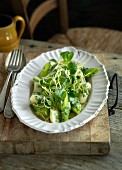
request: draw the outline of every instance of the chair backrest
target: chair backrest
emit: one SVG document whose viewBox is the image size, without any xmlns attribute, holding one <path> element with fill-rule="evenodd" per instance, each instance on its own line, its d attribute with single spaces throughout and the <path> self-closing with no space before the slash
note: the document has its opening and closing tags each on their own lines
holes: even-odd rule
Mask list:
<svg viewBox="0 0 122 170">
<path fill-rule="evenodd" d="M 23 0 L 17 1 L 21 4 L 17 5 L 16 6 L 15 0 L 11 0 L 13 8 L 16 14 L 19 14 L 23 16 L 26 20 L 27 26 L 29 30 L 30 38 L 33 38 L 34 31 L 36 27 L 43 17 L 45 16 L 51 11 L 57 8 L 59 9 L 59 15 L 60 27 L 60 31 L 64 33 L 66 33 L 66 32 L 68 28 L 68 19 L 67 4 L 67 0 L 46 0 L 39 4 L 33 11 L 30 18 L 28 17 L 27 8 L 31 0 Z"/>
</svg>

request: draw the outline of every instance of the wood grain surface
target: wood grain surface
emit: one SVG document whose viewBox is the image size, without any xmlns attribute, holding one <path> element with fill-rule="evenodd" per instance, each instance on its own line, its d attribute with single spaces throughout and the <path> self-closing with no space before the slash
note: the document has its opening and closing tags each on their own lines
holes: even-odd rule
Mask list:
<svg viewBox="0 0 122 170">
<path fill-rule="evenodd" d="M 110 134 L 108 117 L 108 113 L 107 106 L 104 106 L 102 110 L 97 117 L 82 127 L 74 130 L 70 132 L 58 134 L 47 134 L 40 132 L 38 132 L 26 126 L 21 123 L 20 122 L 16 116 L 12 119 L 5 119 L 2 113 L 1 116 L 1 125 L 3 125 L 2 129 L 1 127 L 0 153 L 14 153 L 25 154 L 29 153 L 38 154 L 55 154 L 60 155 L 58 154 L 69 155 L 101 155 L 108 154 L 108 153 L 110 149 Z M 28 52 L 26 53 L 26 57 L 28 61 L 32 59 L 40 53 L 45 49 L 41 47 L 38 51 L 38 53 Z M 3 64 L 7 55 L 8 54 L 4 54 L 3 56 L 2 54 L 0 66 L 2 68 L 3 72 L 1 76 L 2 76 L 4 80 L 4 64 Z M 96 57 L 103 63 L 104 56 L 101 54 L 96 54 Z"/>
<path fill-rule="evenodd" d="M 61 155 L 52 155 L 44 153 L 40 155 L 39 153 L 35 155 L 35 151 L 26 149 L 29 148 L 33 148 L 28 140 L 28 143 L 26 137 L 21 135 L 22 134 L 26 133 L 31 140 L 34 133 L 36 133 L 32 129 L 30 130 L 26 127 L 24 132 L 21 131 L 21 134 L 18 134 L 17 129 L 22 129 L 23 124 L 21 124 L 16 117 L 10 120 L 5 120 L 2 114 L 0 114 L 0 136 L 2 140 L 4 147 L 3 151 L 8 150 L 12 153 L 13 151 L 17 153 L 22 153 L 20 154 L 0 154 L 0 169 L 18 169 L 23 170 L 28 169 L 26 170 L 39 169 L 54 169 L 58 170 L 63 169 L 86 169 L 84 170 L 91 169 L 111 169 L 120 170 L 122 166 L 122 144 L 121 146 L 122 140 L 122 125 L 121 127 L 122 121 L 122 109 L 121 100 L 122 92 L 121 88 L 119 88 L 119 101 L 117 106 L 115 110 L 116 111 L 115 115 L 111 116 L 109 119 L 110 124 L 111 140 L 111 148 L 110 152 L 108 156 L 95 156 L 67 155 L 69 154 Z M 119 86 L 122 87 L 122 70 L 121 72 L 122 60 L 121 55 L 103 53 L 99 53 L 96 55 L 104 55 L 105 63 L 107 69 L 112 76 L 115 71 L 119 74 Z M 31 52 L 35 58 L 38 53 L 39 55 L 39 50 L 45 51 L 56 48 L 62 47 L 62 45 L 52 44 L 33 41 L 23 41 L 20 43 L 24 44 L 26 54 L 30 54 L 28 57 L 28 60 L 31 59 Z M 93 138 L 92 140 L 97 142 L 98 137 L 102 139 L 102 135 L 106 135 L 104 130 L 101 134 L 95 132 L 96 128 L 92 125 L 95 123 L 91 121 L 89 126 L 93 128 Z M 20 135 L 24 141 L 25 140 L 26 142 L 21 143 L 16 139 L 16 147 L 13 147 L 13 144 L 9 145 L 6 141 L 7 139 L 11 139 L 16 136 L 17 139 L 20 139 Z M 115 89 L 112 90 L 114 91 L 110 91 L 109 97 L 111 97 L 110 103 L 112 104 L 114 99 L 115 93 Z M 3 82 L 3 73 L 5 73 L 3 66 L 0 72 L 0 78 Z M 95 153 L 97 149 L 92 146 L 91 152 Z M 4 58 L 4 56 L 0 56 L 0 62 L 4 64 L 2 59 L 1 61 L 1 57 Z M 9 133 L 8 128 L 14 129 Z M 106 117 L 104 117 L 104 122 L 108 123 L 107 122 Z M 88 124 L 87 124 L 82 128 L 88 128 Z M 38 145 L 35 147 L 39 148 L 40 144 L 38 140 Z M 26 152 L 31 154 L 22 155 Z M 16 122 L 16 126 L 14 128 L 14 121 Z M 73 135 L 71 135 L 71 139 L 73 142 Z M 95 121 L 96 118 L 99 119 L 99 116 L 92 120 Z M 1 150 L 3 146 L 1 144 L 0 149 Z M 47 147 L 51 149 L 51 145 Z M 51 138 L 53 144 L 53 137 L 52 139 Z M 104 123 L 100 125 L 101 127 Z M 73 147 L 71 146 L 71 147 L 73 151 Z M 65 145 L 64 148 L 65 151 Z M 39 149 L 42 150 L 42 148 Z M 1 85 L 2 87 L 2 82 Z M 6 147 L 5 145 L 6 142 Z M 44 152 L 44 147 L 43 150 Z M 83 153 L 83 148 L 82 151 Z M 10 140 L 9 143 L 10 144 Z"/>
</svg>

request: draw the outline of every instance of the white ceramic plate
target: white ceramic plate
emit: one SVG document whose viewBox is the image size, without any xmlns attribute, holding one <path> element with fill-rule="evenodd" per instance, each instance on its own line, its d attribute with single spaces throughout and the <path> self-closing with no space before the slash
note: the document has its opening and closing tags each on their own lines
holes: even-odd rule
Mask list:
<svg viewBox="0 0 122 170">
<path fill-rule="evenodd" d="M 98 115 L 99 112 L 102 108 L 103 107 L 108 96 L 109 83 L 106 71 L 104 65 L 103 65 L 99 62 L 97 58 L 88 53 L 84 51 L 80 51 L 72 47 L 64 47 L 66 48 L 59 49 L 52 51 L 47 52 L 42 54 L 36 58 L 30 61 L 22 71 L 18 74 L 17 79 L 12 90 L 12 106 L 14 111 L 21 122 L 33 129 L 47 133 L 60 133 L 70 131 L 83 125 Z M 92 92 L 88 102 L 86 106 L 82 111 L 80 114 L 69 120 L 65 122 L 59 123 L 48 123 L 41 120 L 34 115 L 31 110 L 29 105 L 30 105 L 29 99 L 31 94 L 31 85 L 33 77 L 38 74 L 41 70 L 44 64 L 48 62 L 49 60 L 54 58 L 54 59 L 58 60 L 60 57 L 60 52 L 62 52 L 63 51 L 73 51 L 74 55 L 73 60 L 76 60 L 81 63 L 84 63 L 84 66 L 90 68 L 97 67 L 95 68 L 100 68 L 100 71 L 93 76 L 92 79 Z"/>
</svg>

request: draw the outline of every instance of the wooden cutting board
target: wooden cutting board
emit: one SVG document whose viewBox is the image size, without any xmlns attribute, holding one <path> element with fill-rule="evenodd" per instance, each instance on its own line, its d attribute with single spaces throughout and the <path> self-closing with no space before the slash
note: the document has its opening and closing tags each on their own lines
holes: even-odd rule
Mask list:
<svg viewBox="0 0 122 170">
<path fill-rule="evenodd" d="M 0 153 L 26 154 L 52 154 L 75 155 L 104 155 L 109 153 L 110 147 L 110 135 L 109 122 L 107 104 L 106 104 L 100 112 L 97 117 L 96 117 L 82 127 L 79 128 L 72 131 L 60 134 L 44 134 L 46 133 L 36 131 L 22 124 L 16 116 L 12 119 L 8 119 L 4 118 L 3 113 L 0 114 Z M 4 68 L 4 64 L 5 60 L 7 54 L 0 54 L 0 90 L 1 92 L 7 74 Z M 33 52 L 35 53 L 30 52 L 26 53 L 28 61 L 36 56 L 44 50 L 40 48 L 40 52 L 39 53 Z M 104 59 L 102 54 L 95 54 L 99 60 L 103 63 L 104 63 Z"/>
</svg>

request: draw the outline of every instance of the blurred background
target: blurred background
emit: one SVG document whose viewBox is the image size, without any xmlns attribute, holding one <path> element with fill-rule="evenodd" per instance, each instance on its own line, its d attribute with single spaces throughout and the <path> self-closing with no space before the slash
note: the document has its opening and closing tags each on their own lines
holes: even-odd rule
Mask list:
<svg viewBox="0 0 122 170">
<path fill-rule="evenodd" d="M 67 0 L 57 0 L 57 4 L 58 4 L 57 8 L 54 9 L 50 11 L 43 17 L 41 19 L 37 24 L 35 28 L 34 29 L 33 35 L 31 35 L 30 27 L 29 23 L 32 15 L 36 8 L 41 4 L 50 0 L 0 0 L 0 13 L 3 13 L 11 15 L 11 16 L 20 15 L 24 17 L 26 21 L 26 28 L 22 38 L 28 39 L 32 38 L 36 40 L 44 41 L 57 42 L 61 43 L 77 45 L 79 46 L 81 45 L 74 42 L 73 41 L 75 35 L 78 39 L 82 34 L 85 39 L 85 37 L 88 32 L 88 35 L 94 34 L 98 31 L 100 36 L 102 29 L 105 29 L 110 29 L 110 35 L 114 35 L 114 37 L 121 37 L 116 41 L 120 43 L 120 38 L 122 39 L 121 33 L 122 29 L 122 0 Z M 62 32 L 61 25 L 61 21 L 64 16 L 64 22 L 63 26 L 65 27 Z M 101 38 L 103 34 L 108 37 L 109 35 L 108 32 L 106 34 L 105 30 L 101 36 Z M 84 32 L 85 30 L 84 29 L 79 31 L 77 28 L 86 28 L 86 32 Z M 56 36 L 54 39 L 55 34 L 61 34 L 59 33 L 64 33 L 58 37 Z M 117 31 L 115 35 L 111 33 L 115 33 L 116 32 L 111 32 L 111 30 L 113 31 Z M 96 31 L 96 30 L 93 28 L 99 28 L 101 29 Z M 69 31 L 67 30 L 72 29 L 73 27 L 74 31 Z M 82 39 L 81 42 L 78 42 L 83 44 Z M 43 9 L 42 7 L 42 13 L 45 8 Z M 111 38 L 109 37 L 109 42 Z M 76 31 L 78 35 L 76 35 Z M 36 17 L 35 20 L 36 22 Z M 61 41 L 62 38 L 62 43 Z"/>
<path fill-rule="evenodd" d="M 100 27 L 109 28 L 118 30 L 122 30 L 122 0 L 101 0 L 103 1 L 97 0 L 67 0 L 68 6 L 68 8 L 69 28 L 76 27 L 87 27 L 85 26 Z M 60 24 L 58 18 L 58 9 L 55 9 L 47 14 L 41 21 L 38 25 L 35 31 L 34 35 L 34 39 L 41 40 L 47 40 L 54 34 L 60 32 L 59 25 Z M 17 0 L 12 1 L 10 0 L 0 0 L 0 13 L 5 13 L 10 15 L 13 16 L 17 14 L 19 15 L 23 15 L 23 12 L 21 8 L 20 2 Z M 45 1 L 46 0 L 30 0 L 30 1 L 27 8 L 28 16 L 30 17 L 35 8 L 41 3 Z M 16 8 L 18 9 L 18 14 L 15 10 L 11 2 L 15 3 Z M 23 36 L 24 38 L 28 37 L 26 30 Z"/>
</svg>

